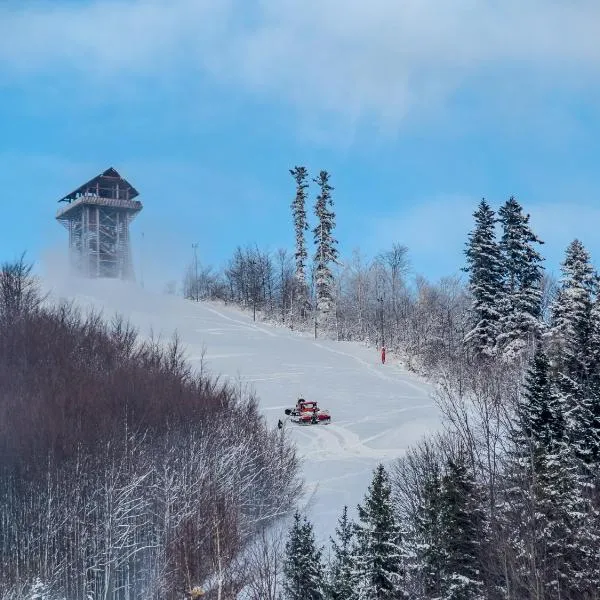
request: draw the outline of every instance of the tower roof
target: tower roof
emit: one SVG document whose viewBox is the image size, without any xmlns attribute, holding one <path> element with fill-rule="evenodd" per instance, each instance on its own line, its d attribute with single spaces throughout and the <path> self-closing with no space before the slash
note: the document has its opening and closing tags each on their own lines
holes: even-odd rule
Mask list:
<svg viewBox="0 0 600 600">
<path fill-rule="evenodd" d="M 58 202 L 71 202 L 80 196 L 85 195 L 91 195 L 106 198 L 124 198 L 131 200 L 139 195 L 138 191 L 112 167 L 98 175 L 75 190 L 61 198 Z"/>
</svg>

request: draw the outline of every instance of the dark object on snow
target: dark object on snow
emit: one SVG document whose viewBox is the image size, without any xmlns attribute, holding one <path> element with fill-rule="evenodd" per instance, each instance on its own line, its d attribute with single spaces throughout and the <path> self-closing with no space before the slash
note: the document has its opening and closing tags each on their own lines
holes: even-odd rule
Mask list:
<svg viewBox="0 0 600 600">
<path fill-rule="evenodd" d="M 317 402 L 313 401 L 307 401 L 301 398 L 297 402 L 296 407 L 292 409 L 285 409 L 285 414 L 289 416 L 294 423 L 305 425 L 318 424 L 329 424 L 332 419 L 328 410 L 318 408 Z"/>
<path fill-rule="evenodd" d="M 279 419 L 278 422 L 278 427 L 280 430 L 283 426 L 283 423 L 281 419 Z"/>
</svg>

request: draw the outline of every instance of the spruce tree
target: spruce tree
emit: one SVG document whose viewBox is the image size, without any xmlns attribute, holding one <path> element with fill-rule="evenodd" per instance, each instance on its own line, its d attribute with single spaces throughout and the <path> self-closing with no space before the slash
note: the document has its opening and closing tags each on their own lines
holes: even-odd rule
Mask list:
<svg viewBox="0 0 600 600">
<path fill-rule="evenodd" d="M 363 505 L 358 506 L 359 522 L 356 526 L 357 548 L 356 556 L 357 578 L 357 600 L 395 600 L 404 597 L 404 582 L 402 562 L 400 526 L 397 522 L 392 505 L 391 488 L 388 475 L 382 464 L 376 468 Z"/>
<path fill-rule="evenodd" d="M 523 448 L 529 453 L 530 441 L 541 450 L 550 450 L 555 440 L 561 441 L 565 435 L 564 407 L 561 398 L 554 385 L 551 377 L 549 361 L 543 348 L 539 346 L 536 350 L 524 386 L 523 401 L 520 406 L 520 431 L 519 446 Z"/>
<path fill-rule="evenodd" d="M 328 592 L 327 597 L 332 600 L 351 600 L 355 597 L 356 577 L 355 573 L 354 540 L 354 524 L 349 520 L 347 506 L 344 506 L 342 514 L 338 521 L 338 525 L 335 530 L 336 534 L 336 539 L 331 538 L 331 543 L 333 554 L 329 576 Z"/>
<path fill-rule="evenodd" d="M 592 310 L 596 285 L 595 273 L 590 261 L 589 255 L 579 240 L 574 240 L 567 248 L 565 259 L 561 266 L 562 276 L 559 289 L 551 307 L 551 324 L 548 336 L 552 341 L 559 368 L 565 375 L 582 383 L 588 380 L 592 357 Z"/>
<path fill-rule="evenodd" d="M 563 400 L 550 376 L 548 359 L 539 347 L 527 375 L 524 392 L 518 407 L 518 415 L 511 433 L 511 450 L 507 463 L 502 522 L 516 563 L 511 584 L 513 597 L 530 594 L 550 599 L 583 596 L 594 588 L 596 580 L 594 554 L 597 542 L 589 505 L 582 496 L 578 483 L 576 469 L 566 434 Z"/>
<path fill-rule="evenodd" d="M 594 371 L 586 387 L 584 396 L 573 408 L 569 415 L 570 437 L 576 456 L 582 460 L 585 480 L 592 481 L 597 495 L 597 506 L 600 510 L 600 375 L 599 371 Z"/>
<path fill-rule="evenodd" d="M 585 479 L 596 478 L 600 459 L 600 379 L 598 375 L 595 344 L 596 314 L 594 303 L 597 287 L 597 277 L 591 264 L 589 255 L 579 240 L 574 240 L 567 248 L 565 259 L 561 267 L 562 275 L 559 288 L 551 308 L 551 324 L 548 334 L 550 350 L 557 376 L 558 385 L 565 402 L 568 419 L 569 440 L 575 456 L 582 463 Z"/>
<path fill-rule="evenodd" d="M 500 308 L 503 295 L 502 266 L 500 249 L 495 237 L 495 214 L 483 198 L 474 214 L 475 224 L 474 230 L 470 233 L 465 252 L 468 266 L 463 270 L 469 273 L 469 287 L 472 298 L 471 317 L 471 329 L 465 337 L 465 341 L 472 347 L 478 356 L 489 356 L 494 354 L 498 336 L 500 332 Z"/>
<path fill-rule="evenodd" d="M 482 498 L 472 469 L 468 466 L 465 453 L 460 451 L 456 457 L 448 459 L 441 487 L 441 508 L 440 520 L 443 532 L 442 545 L 445 557 L 444 566 L 445 575 L 442 582 L 442 599 L 447 600 L 478 600 L 483 598 L 483 572 L 481 546 L 484 540 L 484 525 L 485 521 Z"/>
<path fill-rule="evenodd" d="M 600 283 L 597 274 L 595 280 L 595 298 L 593 302 L 591 313 L 590 354 L 591 358 L 589 369 L 590 374 L 587 388 L 589 424 L 588 428 L 589 467 L 596 482 L 595 487 L 600 491 Z M 600 508 L 600 494 L 598 494 L 597 507 Z"/>
<path fill-rule="evenodd" d="M 505 295 L 503 296 L 501 322 L 501 333 L 499 337 L 499 345 L 504 357 L 511 360 L 519 356 L 529 343 L 537 338 L 541 332 L 541 306 L 542 294 L 541 283 L 543 271 L 541 255 L 535 250 L 534 245 L 543 243 L 533 232 L 529 225 L 529 215 L 525 215 L 520 204 L 512 196 L 499 211 L 499 218 L 503 231 L 500 244 Z"/>
<path fill-rule="evenodd" d="M 309 229 L 306 212 L 306 197 L 308 170 L 303 166 L 297 166 L 289 171 L 296 182 L 296 195 L 291 205 L 294 224 L 295 236 L 295 258 L 296 264 L 295 275 L 301 289 L 306 288 L 306 262 L 308 257 L 305 238 L 305 232 Z"/>
<path fill-rule="evenodd" d="M 446 573 L 445 568 L 446 556 L 443 539 L 441 472 L 440 465 L 436 462 L 432 461 L 425 472 L 415 518 L 415 537 L 416 557 L 422 591 L 426 598 L 441 598 L 443 584 Z"/>
<path fill-rule="evenodd" d="M 314 259 L 315 267 L 315 281 L 317 309 L 326 313 L 330 310 L 333 297 L 334 282 L 331 267 L 338 259 L 337 240 L 332 236 L 335 225 L 335 214 L 332 210 L 333 202 L 330 192 L 334 189 L 329 183 L 329 175 L 327 171 L 321 171 L 318 178 L 312 180 L 319 185 L 320 192 L 316 199 L 315 210 L 318 222 L 313 231 L 316 248 Z"/>
<path fill-rule="evenodd" d="M 323 600 L 323 583 L 322 550 L 316 547 L 312 525 L 306 517 L 301 518 L 300 514 L 296 512 L 286 545 L 286 554 L 283 567 L 284 575 L 284 588 L 287 600 Z"/>
<path fill-rule="evenodd" d="M 590 345 L 591 363 L 591 370 L 595 379 L 597 375 L 600 378 L 600 277 L 597 273 L 594 278 L 594 286 L 595 296 L 592 305 L 590 320 L 591 320 Z"/>
</svg>

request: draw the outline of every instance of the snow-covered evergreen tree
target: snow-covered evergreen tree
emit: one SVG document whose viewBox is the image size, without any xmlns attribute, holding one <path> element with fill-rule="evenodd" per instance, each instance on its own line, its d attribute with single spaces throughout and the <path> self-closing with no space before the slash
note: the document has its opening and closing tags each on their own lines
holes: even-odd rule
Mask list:
<svg viewBox="0 0 600 600">
<path fill-rule="evenodd" d="M 551 306 L 551 325 L 547 335 L 551 341 L 551 352 L 558 362 L 558 368 L 567 376 L 583 383 L 588 379 L 592 358 L 592 310 L 596 285 L 595 273 L 590 261 L 590 256 L 579 240 L 574 240 L 567 248 L 565 259 L 561 267 L 562 275 L 558 292 Z"/>
<path fill-rule="evenodd" d="M 331 600 L 353 600 L 355 596 L 356 586 L 354 547 L 354 525 L 348 517 L 348 510 L 346 505 L 336 527 L 336 539 L 331 538 L 331 545 L 333 554 L 330 567 L 328 588 L 327 593 L 327 598 Z"/>
<path fill-rule="evenodd" d="M 510 360 L 518 356 L 530 341 L 537 338 L 541 332 L 542 280 L 543 271 L 541 255 L 535 250 L 534 245 L 543 243 L 533 232 L 529 225 L 529 215 L 525 215 L 520 204 L 512 196 L 498 212 L 503 231 L 500 246 L 502 254 L 502 271 L 504 275 L 504 285 L 505 293 L 503 297 L 499 345 L 504 357 Z"/>
<path fill-rule="evenodd" d="M 520 428 L 515 429 L 517 445 L 524 450 L 526 455 L 529 456 L 531 442 L 540 450 L 550 450 L 555 442 L 562 442 L 565 436 L 564 404 L 552 381 L 549 362 L 545 352 L 540 345 L 536 351 L 524 385 L 524 392 L 522 401 L 519 407 Z"/>
<path fill-rule="evenodd" d="M 578 481 L 575 463 L 567 439 L 563 400 L 550 376 L 549 363 L 542 349 L 538 348 L 527 376 L 524 393 L 518 408 L 518 418 L 511 433 L 511 451 L 507 465 L 502 522 L 508 533 L 507 537 L 515 564 L 509 584 L 512 588 L 512 597 L 532 597 L 552 599 L 583 597 L 595 588 L 597 540 L 589 505 L 582 496 Z"/>
<path fill-rule="evenodd" d="M 358 506 L 359 521 L 356 526 L 357 548 L 356 554 L 357 600 L 396 600 L 404 597 L 404 582 L 401 545 L 401 532 L 393 508 L 389 478 L 384 466 L 380 464 L 376 469 L 363 504 Z"/>
<path fill-rule="evenodd" d="M 432 461 L 424 474 L 424 479 L 415 517 L 415 533 L 416 559 L 419 575 L 420 587 L 425 598 L 440 598 L 445 575 L 446 556 L 443 541 L 442 505 L 441 472 L 440 465 L 436 462 Z"/>
<path fill-rule="evenodd" d="M 598 374 L 600 377 L 600 276 L 596 273 L 595 280 L 595 297 L 592 306 L 590 319 L 591 323 L 590 342 L 592 361 L 592 365 L 591 369 L 594 374 Z"/>
<path fill-rule="evenodd" d="M 600 457 L 600 421 L 598 412 L 599 396 L 599 391 L 594 383 L 583 383 L 559 371 L 556 377 L 565 411 L 568 441 L 573 455 L 578 459 L 582 476 L 586 479 L 598 476 L 598 461 Z"/>
<path fill-rule="evenodd" d="M 578 398 L 576 402 L 571 402 L 571 408 L 569 412 L 569 436 L 575 455 L 582 461 L 583 475 L 586 480 L 593 480 L 598 496 L 597 506 L 600 510 L 600 375 L 597 371 L 592 374 L 592 378 L 585 387 L 585 393 L 573 394 L 572 399 Z"/>
<path fill-rule="evenodd" d="M 586 387 L 588 426 L 586 433 L 588 438 L 586 443 L 588 460 L 588 468 L 596 481 L 594 486 L 600 491 L 600 279 L 596 275 L 595 280 L 595 298 L 593 302 L 590 318 L 591 322 L 590 343 L 590 359 L 588 383 Z M 596 507 L 600 509 L 600 492 L 598 493 Z"/>
<path fill-rule="evenodd" d="M 584 466 L 584 474 L 597 476 L 600 459 L 600 377 L 598 373 L 597 353 L 595 345 L 598 312 L 595 307 L 595 297 L 597 293 L 597 278 L 588 253 L 579 240 L 574 240 L 567 248 L 565 259 L 561 267 L 562 275 L 559 288 L 551 306 L 551 324 L 547 336 L 549 343 L 549 352 L 552 357 L 558 385 L 565 402 L 570 444 L 574 454 Z"/>
<path fill-rule="evenodd" d="M 445 575 L 442 582 L 442 599 L 447 600 L 476 600 L 483 599 L 483 576 L 481 547 L 484 540 L 484 524 L 485 520 L 481 495 L 472 470 L 466 461 L 466 453 L 460 451 L 455 458 L 448 459 L 441 487 L 441 507 L 440 522 L 442 526 L 442 543 L 444 554 L 444 568 Z"/>
<path fill-rule="evenodd" d="M 316 547 L 312 525 L 306 517 L 301 518 L 300 514 L 296 513 L 286 546 L 286 554 L 283 568 L 284 574 L 284 587 L 287 600 L 323 600 L 324 572 L 322 564 L 322 550 Z"/>
<path fill-rule="evenodd" d="M 458 452 L 456 456 L 446 460 L 443 473 L 440 464 L 431 464 L 424 480 L 416 516 L 417 563 L 422 597 L 426 599 L 465 600 L 475 600 L 483 597 L 482 546 L 485 540 L 483 502 L 472 470 L 468 467 L 465 453 Z"/>
<path fill-rule="evenodd" d="M 305 233 L 309 228 L 307 220 L 306 209 L 306 196 L 308 172 L 304 166 L 297 166 L 289 171 L 296 182 L 296 195 L 291 205 L 294 224 L 295 236 L 295 253 L 294 255 L 296 264 L 295 275 L 301 289 L 305 288 L 307 283 L 306 278 L 306 263 L 308 255 L 306 246 Z"/>
<path fill-rule="evenodd" d="M 483 198 L 474 214 L 475 226 L 469 237 L 465 252 L 467 259 L 467 266 L 464 270 L 469 273 L 469 287 L 472 298 L 471 319 L 471 329 L 465 337 L 465 341 L 472 347 L 477 355 L 494 355 L 498 336 L 500 332 L 500 308 L 503 295 L 502 264 L 500 249 L 495 237 L 495 228 L 496 218 L 494 212 Z"/>
<path fill-rule="evenodd" d="M 337 263 L 338 258 L 337 241 L 333 236 L 333 231 L 335 227 L 335 214 L 332 210 L 333 202 L 330 192 L 334 189 L 329 183 L 329 175 L 327 171 L 321 171 L 318 177 L 312 180 L 319 185 L 320 192 L 316 199 L 315 210 L 318 222 L 313 231 L 316 248 L 314 259 L 316 302 L 318 310 L 327 313 L 331 308 L 334 291 L 334 285 L 332 269 L 332 264 Z"/>
</svg>

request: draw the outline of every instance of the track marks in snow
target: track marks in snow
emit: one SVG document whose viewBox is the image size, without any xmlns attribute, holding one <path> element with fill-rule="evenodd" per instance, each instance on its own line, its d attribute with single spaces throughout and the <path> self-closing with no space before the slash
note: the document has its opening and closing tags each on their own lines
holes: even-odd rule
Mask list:
<svg viewBox="0 0 600 600">
<path fill-rule="evenodd" d="M 276 333 L 265 328 L 257 325 L 253 322 L 251 323 L 241 320 L 230 317 L 219 311 L 215 309 L 208 306 L 203 307 L 210 312 L 218 316 L 223 319 L 237 324 L 243 326 L 243 328 L 252 330 L 257 331 L 266 335 L 273 337 L 279 337 Z"/>
<path fill-rule="evenodd" d="M 379 449 L 370 447 L 356 434 L 344 427 L 332 423 L 328 425 L 306 426 L 298 426 L 293 429 L 300 431 L 301 437 L 306 438 L 304 442 L 299 444 L 301 453 L 305 459 L 317 462 L 327 461 L 335 459 L 359 461 L 364 458 L 369 465 L 374 460 L 390 460 L 402 456 L 406 448 L 389 448 Z"/>
<path fill-rule="evenodd" d="M 380 378 L 389 381 L 396 381 L 400 380 L 400 377 L 392 377 L 384 373 L 378 365 L 377 366 L 372 362 L 365 360 L 354 354 L 331 348 L 325 345 L 315 342 L 315 346 L 332 353 L 344 356 L 352 359 L 358 362 L 367 368 L 371 373 Z M 408 379 L 409 375 L 407 373 L 400 371 L 396 368 L 393 372 L 401 376 L 401 382 L 406 385 L 422 393 L 424 391 L 428 390 L 429 386 L 424 383 L 420 384 L 412 382 Z M 386 366 L 383 365 L 380 367 L 388 369 L 390 365 Z"/>
<path fill-rule="evenodd" d="M 405 407 L 384 411 L 383 412 L 379 411 L 356 420 L 339 422 L 339 425 L 343 425 L 344 427 L 348 427 L 370 422 L 375 422 L 380 421 L 389 422 L 391 416 L 412 411 L 417 411 L 425 409 L 435 409 L 435 405 L 431 404 L 425 404 L 413 406 Z"/>
<path fill-rule="evenodd" d="M 282 373 L 273 373 L 268 375 L 252 376 L 246 377 L 245 380 L 250 383 L 261 382 L 266 382 L 271 381 L 291 379 L 296 376 L 303 376 L 306 374 L 303 372 L 284 372 Z M 289 408 L 293 403 L 291 401 Z"/>
</svg>

